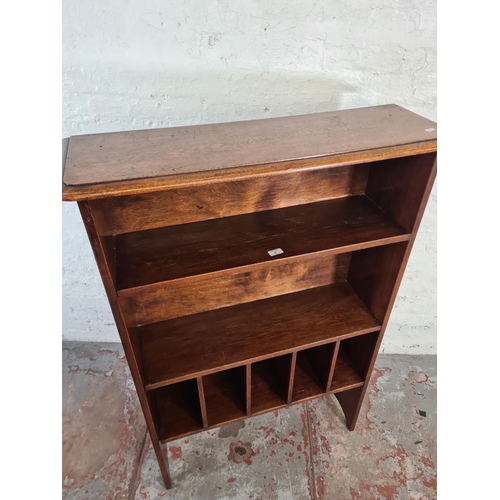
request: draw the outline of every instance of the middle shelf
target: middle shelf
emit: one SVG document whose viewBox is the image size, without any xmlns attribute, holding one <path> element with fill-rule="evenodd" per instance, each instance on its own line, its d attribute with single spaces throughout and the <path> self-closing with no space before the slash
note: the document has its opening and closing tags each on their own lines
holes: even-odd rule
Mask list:
<svg viewBox="0 0 500 500">
<path fill-rule="evenodd" d="M 227 369 L 287 353 L 297 350 L 380 330 L 381 326 L 348 282 L 342 282 L 308 290 L 178 318 L 141 327 L 140 333 L 146 390 L 150 390 L 198 376 L 213 373 L 223 368 Z"/>
<path fill-rule="evenodd" d="M 393 221 L 372 201 L 364 194 L 325 201 L 254 213 L 121 234 L 114 236 L 114 243 L 116 258 L 116 289 L 120 291 L 172 280 L 320 252 L 329 251 L 340 253 L 409 240 L 410 233 Z"/>
</svg>

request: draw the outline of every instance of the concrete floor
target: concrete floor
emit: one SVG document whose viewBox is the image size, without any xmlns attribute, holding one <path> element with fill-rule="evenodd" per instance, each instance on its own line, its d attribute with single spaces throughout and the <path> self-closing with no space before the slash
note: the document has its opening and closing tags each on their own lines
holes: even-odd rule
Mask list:
<svg viewBox="0 0 500 500">
<path fill-rule="evenodd" d="M 167 443 L 173 488 L 165 490 L 122 349 L 118 344 L 63 343 L 63 500 L 96 499 L 108 500 L 119 499 L 246 499 L 253 500 L 276 499 L 430 500 L 436 497 L 436 356 L 379 355 L 356 429 L 352 433 L 345 428 L 344 417 L 333 395 Z M 419 409 L 426 412 L 426 417 L 419 415 Z"/>
</svg>

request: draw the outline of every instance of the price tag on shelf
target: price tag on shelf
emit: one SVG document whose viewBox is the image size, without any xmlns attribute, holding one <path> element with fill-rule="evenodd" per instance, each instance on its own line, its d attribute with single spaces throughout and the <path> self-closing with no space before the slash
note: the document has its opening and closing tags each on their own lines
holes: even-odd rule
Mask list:
<svg viewBox="0 0 500 500">
<path fill-rule="evenodd" d="M 268 251 L 268 254 L 271 256 L 275 256 L 281 254 L 285 253 L 284 252 L 281 248 L 278 248 Z"/>
</svg>

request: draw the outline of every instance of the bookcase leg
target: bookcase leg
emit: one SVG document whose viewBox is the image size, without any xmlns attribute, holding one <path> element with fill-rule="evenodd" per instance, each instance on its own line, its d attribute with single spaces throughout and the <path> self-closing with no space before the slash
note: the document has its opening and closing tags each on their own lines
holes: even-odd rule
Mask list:
<svg viewBox="0 0 500 500">
<path fill-rule="evenodd" d="M 162 445 L 160 442 L 156 441 L 157 446 L 155 446 L 155 451 L 160 468 L 161 473 L 164 481 L 165 487 L 170 490 L 172 486 L 169 471 L 168 462 L 167 449 L 166 445 Z"/>
<path fill-rule="evenodd" d="M 365 391 L 363 390 L 366 385 L 365 386 L 356 388 L 335 394 L 342 408 L 346 419 L 346 425 L 350 431 L 354 430 L 358 418 L 361 405 Z"/>
</svg>

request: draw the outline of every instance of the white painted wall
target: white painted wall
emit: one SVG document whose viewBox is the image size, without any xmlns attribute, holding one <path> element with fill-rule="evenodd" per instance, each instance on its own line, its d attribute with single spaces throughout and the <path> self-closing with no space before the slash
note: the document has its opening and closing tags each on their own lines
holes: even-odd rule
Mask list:
<svg viewBox="0 0 500 500">
<path fill-rule="evenodd" d="M 317 0 L 301 1 L 219 0 L 171 2 L 159 0 L 97 0 L 93 1 L 63 0 L 63 137 L 79 134 L 219 122 L 290 115 L 391 103 L 399 104 L 432 120 L 436 120 L 436 0 Z M 436 353 L 436 193 L 434 189 L 413 251 L 383 345 L 385 352 Z M 76 205 L 67 202 L 63 206 L 63 337 L 70 340 L 115 341 L 119 339 Z"/>
</svg>

